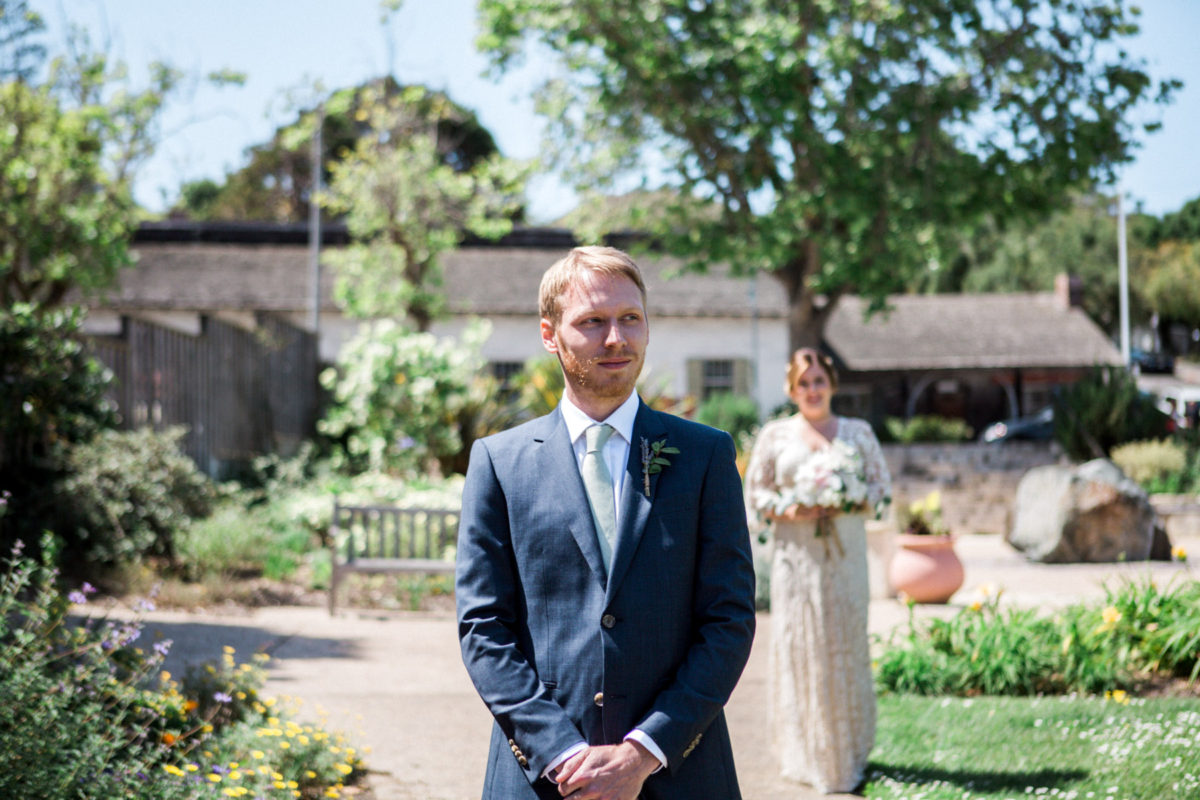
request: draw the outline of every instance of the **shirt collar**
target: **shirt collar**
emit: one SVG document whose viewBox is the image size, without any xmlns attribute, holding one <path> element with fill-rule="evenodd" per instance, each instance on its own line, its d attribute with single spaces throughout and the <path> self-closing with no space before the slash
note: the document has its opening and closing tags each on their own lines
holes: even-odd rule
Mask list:
<svg viewBox="0 0 1200 800">
<path fill-rule="evenodd" d="M 604 420 L 594 420 L 569 401 L 564 392 L 560 402 L 560 407 L 564 421 L 567 426 L 570 439 L 573 444 L 589 426 L 603 422 L 611 425 L 627 444 L 632 442 L 633 428 L 640 402 L 637 392 L 632 392 L 625 402 Z"/>
</svg>

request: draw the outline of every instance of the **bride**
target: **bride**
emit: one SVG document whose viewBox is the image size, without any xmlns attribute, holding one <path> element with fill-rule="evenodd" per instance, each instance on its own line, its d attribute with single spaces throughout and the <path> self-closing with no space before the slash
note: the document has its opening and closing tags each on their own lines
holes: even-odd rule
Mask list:
<svg viewBox="0 0 1200 800">
<path fill-rule="evenodd" d="M 746 473 L 747 508 L 774 527 L 770 590 L 769 721 L 783 776 L 826 792 L 852 792 L 862 781 L 868 755 L 874 743 L 876 711 L 867 632 L 868 588 L 865 527 L 867 512 L 887 501 L 890 479 L 879 445 L 867 421 L 833 415 L 830 408 L 838 379 L 830 358 L 806 347 L 795 353 L 787 369 L 787 389 L 800 411 L 795 416 L 767 423 L 758 434 Z"/>
</svg>

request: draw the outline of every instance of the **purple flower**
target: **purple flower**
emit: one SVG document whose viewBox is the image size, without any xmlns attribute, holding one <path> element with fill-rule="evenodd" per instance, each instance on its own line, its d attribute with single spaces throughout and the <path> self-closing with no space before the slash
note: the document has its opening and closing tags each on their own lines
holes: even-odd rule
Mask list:
<svg viewBox="0 0 1200 800">
<path fill-rule="evenodd" d="M 68 598 L 72 604 L 85 604 L 87 601 L 87 597 L 83 591 L 76 590 L 68 593 Z"/>
<path fill-rule="evenodd" d="M 232 696 L 226 693 L 222 692 L 217 692 L 213 694 L 213 699 L 217 701 L 218 703 L 227 704 L 232 702 Z"/>
<path fill-rule="evenodd" d="M 81 587 L 82 592 L 86 595 L 94 594 L 98 590 L 88 582 L 85 581 Z"/>
<path fill-rule="evenodd" d="M 173 643 L 173 640 L 166 640 L 155 643 L 153 646 L 154 651 L 164 658 L 168 655 L 170 649 Z"/>
<path fill-rule="evenodd" d="M 153 601 L 146 599 L 140 599 L 135 605 L 135 610 L 139 612 L 153 612 L 157 607 Z"/>
<path fill-rule="evenodd" d="M 412 448 L 416 443 L 412 437 L 409 436 L 405 436 L 398 440 L 398 447 L 402 450 L 406 450 Z"/>
</svg>

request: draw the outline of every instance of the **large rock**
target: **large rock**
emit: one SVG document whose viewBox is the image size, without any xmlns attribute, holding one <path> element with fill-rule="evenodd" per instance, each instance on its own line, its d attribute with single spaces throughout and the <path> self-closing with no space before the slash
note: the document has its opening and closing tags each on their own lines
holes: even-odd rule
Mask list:
<svg viewBox="0 0 1200 800">
<path fill-rule="evenodd" d="M 1156 516 L 1145 492 L 1110 461 L 1098 459 L 1076 466 L 1041 466 L 1028 471 L 1018 485 L 1014 507 L 1014 522 L 1005 540 L 1031 560 L 1050 563 L 1105 562 L 1147 559 L 1151 554 Z"/>
</svg>

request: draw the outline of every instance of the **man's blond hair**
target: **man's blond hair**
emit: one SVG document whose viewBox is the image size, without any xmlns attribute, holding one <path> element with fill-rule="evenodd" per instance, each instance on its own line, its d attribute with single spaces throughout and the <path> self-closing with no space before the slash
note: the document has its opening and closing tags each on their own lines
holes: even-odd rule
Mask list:
<svg viewBox="0 0 1200 800">
<path fill-rule="evenodd" d="M 626 253 L 616 248 L 600 246 L 586 246 L 572 249 L 569 253 L 550 267 L 543 275 L 539 290 L 539 310 L 541 318 L 549 320 L 556 328 L 561 318 L 561 298 L 568 288 L 588 273 L 593 272 L 611 276 L 622 276 L 635 283 L 641 295 L 643 307 L 646 303 L 646 289 L 638 266 Z"/>
</svg>

